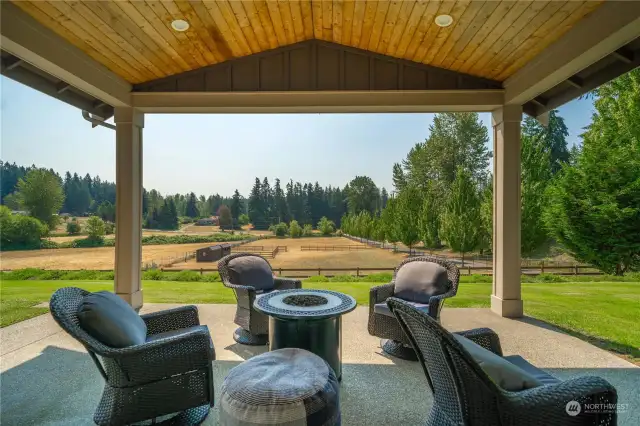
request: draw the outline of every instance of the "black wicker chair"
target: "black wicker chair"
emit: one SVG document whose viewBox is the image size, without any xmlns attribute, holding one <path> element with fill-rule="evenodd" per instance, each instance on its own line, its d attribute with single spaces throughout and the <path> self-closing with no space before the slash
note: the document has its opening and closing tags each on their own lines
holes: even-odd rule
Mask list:
<svg viewBox="0 0 640 426">
<path fill-rule="evenodd" d="M 50 299 L 50 308 L 52 316 L 61 327 L 85 347 L 106 382 L 102 397 L 94 415 L 94 422 L 99 425 L 121 425 L 159 418 L 167 423 L 193 425 L 200 424 L 207 416 L 214 402 L 213 374 L 212 361 L 216 358 L 208 327 L 200 325 L 196 306 L 186 306 L 141 316 L 147 327 L 147 340 L 144 344 L 120 348 L 113 348 L 105 345 L 88 334 L 80 325 L 78 311 L 84 297 L 91 293 L 78 288 L 69 287 L 57 290 Z"/>
<path fill-rule="evenodd" d="M 230 265 L 234 259 L 244 258 L 249 257 L 254 259 L 260 266 L 264 266 L 263 261 L 271 269 L 267 260 L 261 256 L 249 253 L 236 253 L 224 257 L 218 263 L 218 270 L 223 283 L 227 287 L 233 289 L 235 295 L 237 300 L 237 307 L 234 322 L 240 327 L 234 331 L 234 340 L 240 344 L 251 345 L 265 345 L 268 343 L 269 321 L 269 317 L 255 310 L 253 306 L 256 296 L 260 294 L 264 294 L 274 290 L 293 289 L 301 288 L 301 281 L 277 277 L 273 277 L 273 287 L 257 289 L 254 285 L 241 285 L 233 276 Z"/>
<path fill-rule="evenodd" d="M 399 299 L 391 298 L 387 303 L 409 338 L 423 367 L 434 401 L 425 425 L 499 425 L 508 426 L 586 425 L 611 426 L 616 424 L 617 416 L 615 410 L 605 413 L 594 413 L 583 410 L 577 415 L 569 415 L 567 409 L 569 402 L 576 401 L 583 404 L 617 404 L 617 394 L 615 388 L 602 378 L 586 376 L 563 381 L 551 377 L 553 384 L 547 384 L 515 392 L 504 390 L 496 384 L 453 336 L 428 315 Z M 496 354 L 502 356 L 500 342 L 496 333 L 489 329 L 485 328 L 458 333 Z M 517 355 L 503 358 L 508 361 Z"/>
<path fill-rule="evenodd" d="M 431 317 L 439 321 L 440 312 L 445 299 L 456 295 L 459 283 L 459 270 L 453 263 L 430 256 L 420 256 L 405 259 L 394 271 L 392 282 L 384 285 L 373 287 L 370 290 L 368 329 L 368 334 L 388 340 L 382 344 L 383 351 L 388 354 L 402 359 L 416 361 L 416 355 L 409 340 L 393 315 L 375 312 L 375 305 L 385 303 L 387 299 L 394 296 L 395 283 L 398 273 L 403 266 L 413 262 L 428 262 L 438 264 L 446 269 L 450 288 L 444 293 L 431 296 L 425 307 Z"/>
</svg>

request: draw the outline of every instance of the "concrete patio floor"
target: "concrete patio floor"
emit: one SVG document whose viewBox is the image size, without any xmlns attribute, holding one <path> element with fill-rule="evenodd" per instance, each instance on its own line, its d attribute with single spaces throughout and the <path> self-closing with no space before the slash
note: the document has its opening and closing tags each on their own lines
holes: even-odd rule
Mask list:
<svg viewBox="0 0 640 426">
<path fill-rule="evenodd" d="M 103 385 L 103 380 L 82 346 L 61 330 L 48 314 L 0 329 L 0 376 L 1 394 L 0 417 L 3 425 L 90 425 Z M 341 402 L 344 425 L 418 425 L 423 424 L 432 399 L 420 364 L 389 358 L 381 352 L 379 339 L 368 335 L 366 328 L 368 307 L 360 307 L 343 318 L 343 379 L 341 387 Z M 455 331 L 488 326 L 499 334 L 505 354 L 519 354 L 533 364 L 562 379 L 584 375 L 597 375 L 609 380 L 619 391 L 619 403 L 628 405 L 619 416 L 619 425 L 640 425 L 640 368 L 614 355 L 530 318 L 511 320 L 498 317 L 487 309 L 444 308 L 441 321 L 448 330 Z M 230 368 L 267 349 L 238 345 L 232 340 L 234 305 L 199 305 L 201 323 L 209 326 L 216 350 L 215 383 L 216 393 Z M 160 304 L 145 304 L 142 313 L 166 309 L 178 305 Z M 215 407 L 205 424 L 218 425 Z"/>
</svg>

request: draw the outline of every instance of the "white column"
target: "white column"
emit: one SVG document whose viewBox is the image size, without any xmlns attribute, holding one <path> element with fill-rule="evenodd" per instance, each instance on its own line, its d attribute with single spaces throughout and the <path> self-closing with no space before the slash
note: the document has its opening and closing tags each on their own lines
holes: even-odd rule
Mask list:
<svg viewBox="0 0 640 426">
<path fill-rule="evenodd" d="M 521 317 L 523 313 L 523 306 L 521 296 L 521 271 L 520 267 L 521 245 L 520 224 L 521 210 L 520 181 L 521 177 L 520 140 L 522 113 L 522 106 L 506 105 L 492 112 L 494 137 L 493 242 L 493 289 L 491 299 L 491 307 L 492 311 L 503 317 Z"/>
<path fill-rule="evenodd" d="M 115 258 L 115 292 L 132 306 L 137 309 L 142 306 L 143 300 L 141 284 L 142 194 L 142 162 L 142 136 L 144 124 L 144 114 L 133 108 L 127 107 L 115 108 L 116 138 L 116 235 Z"/>
</svg>

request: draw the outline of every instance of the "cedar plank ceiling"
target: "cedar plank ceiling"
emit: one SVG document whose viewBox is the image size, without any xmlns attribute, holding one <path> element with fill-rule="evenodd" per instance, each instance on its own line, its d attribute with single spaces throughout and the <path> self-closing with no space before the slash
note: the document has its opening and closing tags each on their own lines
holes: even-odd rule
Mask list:
<svg viewBox="0 0 640 426">
<path fill-rule="evenodd" d="M 545 1 L 541 0 L 495 1 L 467 0 L 444 1 L 410 0 L 397 1 L 377 0 L 279 0 L 224 0 L 220 1 L 192 0 L 145 1 L 139 0 L 100 1 L 21 0 L 14 3 L 37 20 L 131 83 L 140 83 L 310 39 L 318 39 L 372 51 L 377 53 L 499 81 L 504 81 L 562 35 L 586 15 L 596 9 L 603 1 Z M 441 14 L 450 14 L 455 23 L 442 29 L 434 24 L 434 17 Z M 175 32 L 170 25 L 173 19 L 183 19 L 191 23 L 187 32 Z"/>
</svg>

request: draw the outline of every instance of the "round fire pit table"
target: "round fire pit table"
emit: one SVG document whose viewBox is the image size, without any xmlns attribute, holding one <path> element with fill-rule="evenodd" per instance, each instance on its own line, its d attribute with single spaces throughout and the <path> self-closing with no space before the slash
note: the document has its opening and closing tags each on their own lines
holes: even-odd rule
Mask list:
<svg viewBox="0 0 640 426">
<path fill-rule="evenodd" d="M 356 306 L 355 298 L 335 291 L 321 290 L 291 289 L 268 293 L 258 297 L 254 303 L 254 308 L 258 311 L 270 316 L 269 339 L 269 350 L 275 350 L 285 348 L 302 348 L 314 353 L 324 359 L 333 369 L 338 379 L 342 378 L 341 359 L 341 316 L 354 310 Z"/>
</svg>

